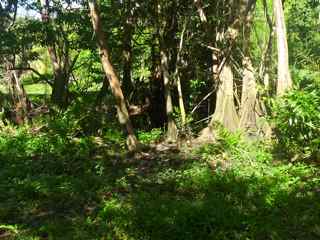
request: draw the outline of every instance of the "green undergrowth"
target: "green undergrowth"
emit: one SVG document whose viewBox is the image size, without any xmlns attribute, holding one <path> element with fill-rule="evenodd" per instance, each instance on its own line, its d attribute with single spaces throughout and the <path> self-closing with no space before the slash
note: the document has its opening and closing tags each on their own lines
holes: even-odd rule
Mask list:
<svg viewBox="0 0 320 240">
<path fill-rule="evenodd" d="M 163 132 L 162 129 L 158 128 L 155 128 L 148 132 L 146 131 L 139 131 L 138 134 L 138 138 L 141 143 L 146 144 L 154 143 L 155 142 L 160 141 L 162 136 L 163 136 Z"/>
<path fill-rule="evenodd" d="M 6 239 L 126 239 L 135 240 L 160 239 L 320 239 L 320 179 L 318 166 L 303 163 L 295 164 L 274 160 L 271 145 L 265 142 L 249 142 L 239 135 L 221 131 L 215 143 L 202 146 L 196 149 L 171 149 L 160 151 L 151 149 L 147 152 L 129 156 L 124 149 L 124 140 L 121 134 L 114 130 L 107 130 L 98 137 L 81 135 L 49 125 L 45 128 L 37 129 L 30 127 L 14 129 L 8 128 L 2 130 L 0 136 L 0 236 L 7 236 Z M 150 134 L 139 135 L 147 141 L 153 140 Z"/>
</svg>

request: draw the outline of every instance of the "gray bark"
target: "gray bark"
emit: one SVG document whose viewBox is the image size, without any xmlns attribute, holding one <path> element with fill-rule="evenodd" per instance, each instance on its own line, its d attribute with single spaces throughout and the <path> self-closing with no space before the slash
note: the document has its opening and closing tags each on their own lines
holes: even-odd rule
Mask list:
<svg viewBox="0 0 320 240">
<path fill-rule="evenodd" d="M 237 114 L 234 102 L 233 85 L 233 75 L 231 67 L 228 63 L 225 63 L 219 75 L 219 85 L 217 93 L 216 108 L 212 119 L 209 124 L 211 126 L 216 122 L 220 123 L 229 130 L 235 132 L 238 127 L 239 122 L 239 118 Z"/>
<path fill-rule="evenodd" d="M 278 64 L 278 70 L 277 91 L 277 95 L 279 96 L 283 95 L 286 91 L 292 87 L 292 81 L 289 69 L 289 63 L 288 50 L 286 30 L 285 20 L 282 2 L 282 0 L 274 0 L 273 3 L 275 19 L 276 30 L 277 42 Z"/>
</svg>

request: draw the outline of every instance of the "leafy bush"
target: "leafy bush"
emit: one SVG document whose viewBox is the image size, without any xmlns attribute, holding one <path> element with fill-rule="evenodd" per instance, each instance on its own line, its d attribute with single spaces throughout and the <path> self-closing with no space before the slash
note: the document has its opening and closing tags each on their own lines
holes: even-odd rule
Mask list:
<svg viewBox="0 0 320 240">
<path fill-rule="evenodd" d="M 42 124 L 47 125 L 49 130 L 60 135 L 72 137 L 77 137 L 94 135 L 103 136 L 111 130 L 122 131 L 115 117 L 116 113 L 115 109 L 109 106 L 104 106 L 104 109 L 95 109 L 94 104 L 95 99 L 94 96 L 87 96 L 84 98 L 78 97 L 66 110 L 62 111 L 58 109 L 54 109 L 54 115 L 50 115 L 50 119 L 41 118 L 39 119 Z"/>
<path fill-rule="evenodd" d="M 159 141 L 163 134 L 163 131 L 159 128 L 155 128 L 150 131 L 151 132 L 139 131 L 138 134 L 138 138 L 140 142 L 146 144 L 157 141 L 158 139 Z"/>
<path fill-rule="evenodd" d="M 270 163 L 272 159 L 272 157 L 269 146 L 266 141 L 255 141 L 249 142 L 240 132 L 236 133 L 232 133 L 226 129 L 221 126 L 217 126 L 217 132 L 216 139 L 215 143 L 206 144 L 199 148 L 196 152 L 198 154 L 204 159 L 209 162 L 213 162 L 218 165 L 222 162 L 228 162 L 237 169 L 239 165 L 255 164 Z"/>
<path fill-rule="evenodd" d="M 291 91 L 275 101 L 273 108 L 275 114 L 272 118 L 276 128 L 276 134 L 280 144 L 290 156 L 301 156 L 305 158 L 311 158 L 309 157 L 317 158 L 319 153 L 320 145 L 320 84 L 316 82 L 310 83 L 303 81 L 300 84 L 300 88 Z"/>
</svg>

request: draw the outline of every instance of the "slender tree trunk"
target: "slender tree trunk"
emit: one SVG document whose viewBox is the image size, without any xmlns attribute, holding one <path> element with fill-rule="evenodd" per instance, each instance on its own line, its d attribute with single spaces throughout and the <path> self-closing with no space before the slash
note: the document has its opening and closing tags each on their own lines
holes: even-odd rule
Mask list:
<svg viewBox="0 0 320 240">
<path fill-rule="evenodd" d="M 186 112 L 184 104 L 183 95 L 181 84 L 180 74 L 179 69 L 181 62 L 181 53 L 183 45 L 184 37 L 184 36 L 186 29 L 187 21 L 185 20 L 181 34 L 181 36 L 178 50 L 176 64 L 175 75 L 174 73 L 176 80 L 177 88 L 179 101 L 179 105 L 181 117 L 182 125 L 184 126 L 186 123 Z"/>
<path fill-rule="evenodd" d="M 109 80 L 105 79 L 103 80 L 103 84 L 97 96 L 96 97 L 95 105 L 99 107 L 101 107 L 102 102 L 103 98 L 104 97 L 106 96 L 109 84 L 108 86 L 108 81 Z"/>
<path fill-rule="evenodd" d="M 263 3 L 264 11 L 266 19 L 269 29 L 269 34 L 268 41 L 265 48 L 262 56 L 261 63 L 259 71 L 259 75 L 264 85 L 265 90 L 270 90 L 270 71 L 272 59 L 273 40 L 274 34 L 274 25 L 269 13 L 268 9 L 267 0 L 263 0 Z"/>
<path fill-rule="evenodd" d="M 248 132 L 256 132 L 257 128 L 257 113 L 256 109 L 257 95 L 256 80 L 255 82 L 254 69 L 250 57 L 246 56 L 243 61 L 243 66 L 244 68 L 242 82 L 242 91 L 240 111 L 240 125 L 239 123 L 240 128 Z"/>
<path fill-rule="evenodd" d="M 272 58 L 273 38 L 273 32 L 272 27 L 271 26 L 268 41 L 262 55 L 261 60 L 261 64 L 259 70 L 259 76 L 262 81 L 263 85 L 265 90 L 268 91 L 270 90 L 271 83 L 270 82 L 270 75 Z"/>
<path fill-rule="evenodd" d="M 250 11 L 244 18 L 244 23 L 243 27 L 244 31 L 243 47 L 244 51 L 243 68 L 244 68 L 243 72 L 242 85 L 242 92 L 240 108 L 240 120 L 239 127 L 248 133 L 257 133 L 257 114 L 256 105 L 258 100 L 257 97 L 257 89 L 256 82 L 254 74 L 254 70 L 251 59 L 250 54 L 250 46 L 252 15 Z M 242 4 L 240 15 L 244 13 L 248 3 L 244 1 Z"/>
<path fill-rule="evenodd" d="M 7 62 L 6 64 L 8 80 L 8 85 L 12 103 L 14 107 L 13 112 L 12 120 L 17 124 L 20 125 L 26 122 L 27 122 L 28 108 L 28 100 L 27 95 L 20 81 L 20 77 L 19 76 L 18 71 L 14 70 L 14 64 Z"/>
<path fill-rule="evenodd" d="M 282 0 L 274 0 L 273 3 L 275 17 L 276 31 L 277 41 L 278 63 L 278 70 L 277 91 L 277 95 L 279 96 L 284 94 L 286 90 L 290 89 L 292 86 L 292 81 L 289 69 L 289 64 L 288 49 L 286 31 L 285 18 L 283 9 Z"/>
<path fill-rule="evenodd" d="M 160 50 L 161 64 L 161 68 L 163 76 L 164 86 L 165 101 L 166 105 L 167 123 L 168 124 L 167 129 L 167 141 L 171 142 L 175 142 L 177 139 L 177 129 L 173 116 L 173 108 L 171 92 L 171 84 L 169 70 L 168 58 L 168 54 L 166 50 L 162 49 Z"/>
<path fill-rule="evenodd" d="M 197 11 L 199 15 L 200 19 L 202 23 L 206 23 L 207 22 L 207 18 L 203 8 L 202 5 L 202 1 L 200 0 L 194 0 L 194 3 L 197 9 Z"/>
<path fill-rule="evenodd" d="M 151 106 L 149 110 L 149 114 L 151 119 L 152 127 L 157 128 L 164 127 L 166 120 L 166 112 L 165 101 L 163 92 L 164 86 L 162 78 L 161 69 L 160 56 L 159 58 L 160 53 L 158 51 L 158 46 L 157 42 L 159 37 L 157 33 L 154 33 L 153 36 L 151 50 L 151 62 L 152 60 L 151 66 L 150 89 L 151 94 L 150 95 L 151 102 Z"/>
<path fill-rule="evenodd" d="M 54 80 L 52 88 L 52 95 L 51 97 L 54 104 L 56 104 L 61 107 L 65 106 L 67 102 L 67 80 L 63 70 L 62 64 L 59 60 L 57 56 L 57 51 L 56 53 L 55 45 L 50 43 L 49 36 L 47 36 L 48 52 L 51 62 L 53 70 L 54 76 Z M 42 9 L 41 12 L 41 16 L 42 22 L 48 24 L 50 23 L 49 4 L 49 0 L 40 0 Z"/>
<path fill-rule="evenodd" d="M 200 20 L 203 26 L 204 31 L 205 31 L 209 32 L 209 28 L 207 18 L 203 8 L 202 1 L 200 0 L 194 0 L 194 3 L 196 7 Z M 211 122 L 210 122 L 207 127 L 202 130 L 201 131 L 197 140 L 198 141 L 202 142 L 203 141 L 209 141 L 209 142 L 213 141 L 215 137 L 213 133 L 213 130 Z M 217 55 L 214 51 L 211 56 L 212 58 L 213 63 L 211 67 L 213 75 L 213 79 L 215 82 L 218 78 L 218 57 Z"/>
<path fill-rule="evenodd" d="M 177 75 L 177 87 L 179 102 L 179 106 L 181 118 L 182 123 L 183 127 L 186 123 L 186 111 L 184 105 L 183 95 L 181 83 L 180 75 Z"/>
<path fill-rule="evenodd" d="M 118 77 L 111 63 L 109 58 L 109 54 L 105 38 L 105 33 L 103 32 L 102 25 L 99 12 L 98 7 L 95 0 L 89 0 L 90 13 L 94 31 L 95 32 L 100 53 L 102 65 L 110 85 L 111 89 L 116 101 L 116 105 L 118 116 L 119 121 L 121 125 L 125 126 L 128 135 L 127 142 L 128 149 L 131 151 L 137 149 L 138 145 L 138 141 L 134 133 L 132 125 L 129 116 L 125 100 Z"/>
<path fill-rule="evenodd" d="M 158 16 L 158 24 L 157 29 L 159 37 L 160 57 L 160 64 L 164 86 L 164 95 L 166 108 L 167 122 L 167 133 L 166 140 L 169 142 L 176 142 L 178 137 L 177 130 L 173 115 L 172 91 L 172 80 L 170 76 L 169 63 L 169 58 L 170 54 L 169 50 L 169 46 L 172 46 L 174 39 L 174 32 L 172 32 L 172 24 L 174 21 L 174 3 L 166 5 L 166 2 L 160 2 L 156 3 L 156 7 Z M 164 13 L 165 8 L 170 13 Z"/>
<path fill-rule="evenodd" d="M 125 2 L 124 0 L 125 8 L 124 30 L 123 35 L 123 74 L 122 85 L 124 90 L 128 95 L 132 92 L 133 88 L 131 72 L 132 72 L 132 38 L 134 29 L 133 20 L 132 7 L 131 0 L 126 0 Z"/>
</svg>

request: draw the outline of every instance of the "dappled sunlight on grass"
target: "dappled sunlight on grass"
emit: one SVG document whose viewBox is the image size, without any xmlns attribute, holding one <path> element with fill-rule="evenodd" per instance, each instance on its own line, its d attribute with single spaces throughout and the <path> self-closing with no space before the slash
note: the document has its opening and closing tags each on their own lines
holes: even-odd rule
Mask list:
<svg viewBox="0 0 320 240">
<path fill-rule="evenodd" d="M 13 239 L 243 239 L 318 239 L 320 235 L 320 194 L 318 169 L 310 165 L 280 163 L 274 164 L 267 150 L 257 144 L 243 146 L 241 141 L 232 141 L 226 136 L 215 144 L 206 146 L 194 151 L 187 150 L 179 152 L 170 149 L 159 151 L 151 148 L 145 152 L 130 156 L 112 141 L 113 136 L 97 139 L 93 137 L 80 137 L 76 140 L 64 132 L 49 131 L 31 136 L 27 130 L 18 132 L 18 135 L 2 134 L 0 144 L 0 191 L 0 234 L 6 233 Z M 212 161 L 220 159 L 221 163 L 212 165 Z M 221 162 L 229 162 L 227 167 Z"/>
<path fill-rule="evenodd" d="M 38 83 L 36 84 L 29 84 L 24 86 L 25 89 L 28 95 L 50 95 L 51 93 L 51 88 L 48 84 Z"/>
</svg>

